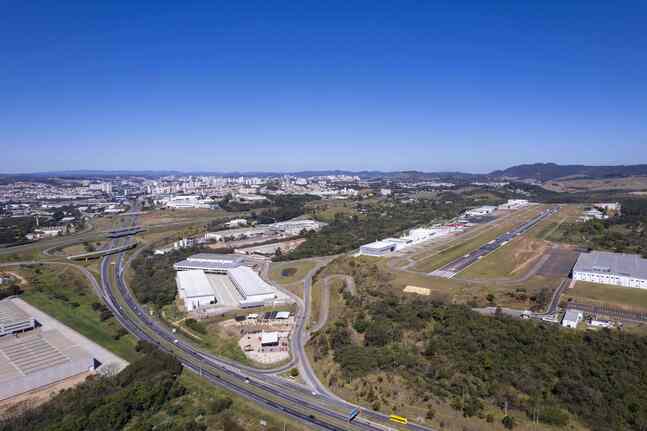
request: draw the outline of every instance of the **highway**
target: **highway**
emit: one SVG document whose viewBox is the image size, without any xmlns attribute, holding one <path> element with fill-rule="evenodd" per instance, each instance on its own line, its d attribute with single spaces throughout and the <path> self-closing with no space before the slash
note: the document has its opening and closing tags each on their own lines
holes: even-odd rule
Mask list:
<svg viewBox="0 0 647 431">
<path fill-rule="evenodd" d="M 522 225 L 515 228 L 505 233 L 500 235 L 493 240 L 483 245 L 464 256 L 460 257 L 438 269 L 430 273 L 429 275 L 447 278 L 452 278 L 457 274 L 465 269 L 485 256 L 495 251 L 502 246 L 506 244 L 517 236 L 524 234 L 538 223 L 556 213 L 560 208 L 554 207 L 542 211 L 540 214 Z"/>
<path fill-rule="evenodd" d="M 101 261 L 101 284 L 98 289 L 104 300 L 122 326 L 138 338 L 144 340 L 173 355 L 188 369 L 202 376 L 211 383 L 225 388 L 245 398 L 271 410 L 282 413 L 313 429 L 340 430 L 389 430 L 394 424 L 388 422 L 388 415 L 361 408 L 361 416 L 349 423 L 347 419 L 348 415 L 356 406 L 331 395 L 320 383 L 310 366 L 303 347 L 307 339 L 305 332 L 305 319 L 299 320 L 292 338 L 294 350 L 300 368 L 307 376 L 306 381 L 314 382 L 315 390 L 288 381 L 264 371 L 242 366 L 202 352 L 175 334 L 168 328 L 149 316 L 131 294 L 124 277 L 125 267 L 125 252 L 115 255 L 103 257 Z M 430 431 L 430 429 L 411 423 L 401 428 L 421 431 Z M 113 248 L 121 245 L 121 239 L 114 239 L 109 247 Z M 306 307 L 301 316 L 308 316 Z"/>
</svg>

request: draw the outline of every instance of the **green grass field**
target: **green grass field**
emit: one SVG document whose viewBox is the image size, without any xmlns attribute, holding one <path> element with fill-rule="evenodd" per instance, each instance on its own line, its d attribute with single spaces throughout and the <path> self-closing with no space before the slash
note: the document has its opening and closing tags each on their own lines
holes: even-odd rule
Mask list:
<svg viewBox="0 0 647 431">
<path fill-rule="evenodd" d="M 282 262 L 272 263 L 270 274 L 270 279 L 274 282 L 284 285 L 285 284 L 290 284 L 302 281 L 310 270 L 311 271 L 316 265 L 316 262 L 311 260 L 302 260 L 298 261 Z"/>
<path fill-rule="evenodd" d="M 129 361 L 135 360 L 138 356 L 135 350 L 136 340 L 130 335 L 122 335 L 118 337 L 121 326 L 112 316 L 102 322 L 99 311 L 92 308 L 92 303 L 102 303 L 81 275 L 72 268 L 58 269 L 39 268 L 40 274 L 34 270 L 20 271 L 30 282 L 21 298 L 27 302 L 119 356 Z"/>
<path fill-rule="evenodd" d="M 647 290 L 640 289 L 619 287 L 610 285 L 591 283 L 578 281 L 573 289 L 567 290 L 562 298 L 565 299 L 572 298 L 579 302 L 599 305 L 604 304 L 613 307 L 639 311 L 647 311 Z"/>
</svg>

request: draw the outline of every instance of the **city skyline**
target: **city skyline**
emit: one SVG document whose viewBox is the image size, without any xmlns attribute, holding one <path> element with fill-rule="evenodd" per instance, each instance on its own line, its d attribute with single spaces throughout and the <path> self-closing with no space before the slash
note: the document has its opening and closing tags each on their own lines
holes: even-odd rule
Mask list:
<svg viewBox="0 0 647 431">
<path fill-rule="evenodd" d="M 486 172 L 520 163 L 547 162 L 593 164 L 630 164 L 647 162 L 643 149 L 647 141 L 647 83 L 647 60 L 640 54 L 647 45 L 643 25 L 647 11 L 644 4 L 509 4 L 497 2 L 444 5 L 408 2 L 391 5 L 328 3 L 324 5 L 265 4 L 219 5 L 194 3 L 190 6 L 137 2 L 133 3 L 44 5 L 16 4 L 4 6 L 10 19 L 0 31 L 0 45 L 8 61 L 0 79 L 2 126 L 3 173 L 83 169 L 170 169 L 186 171 L 412 170 Z"/>
</svg>

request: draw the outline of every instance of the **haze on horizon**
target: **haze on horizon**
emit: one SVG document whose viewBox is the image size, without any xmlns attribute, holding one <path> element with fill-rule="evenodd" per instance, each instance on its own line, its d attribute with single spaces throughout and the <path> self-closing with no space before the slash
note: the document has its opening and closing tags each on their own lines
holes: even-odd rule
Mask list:
<svg viewBox="0 0 647 431">
<path fill-rule="evenodd" d="M 647 162 L 647 55 L 647 2 L 510 3 L 506 2 L 395 2 L 389 5 L 366 2 L 284 2 L 204 3 L 161 5 L 157 2 L 123 2 L 12 3 L 0 6 L 4 21 L 0 33 L 3 64 L 0 73 L 0 173 L 88 169 L 115 170 L 248 171 L 293 171 L 317 169 L 459 171 L 482 173 L 520 163 L 545 162 L 596 164 L 634 164 Z"/>
</svg>

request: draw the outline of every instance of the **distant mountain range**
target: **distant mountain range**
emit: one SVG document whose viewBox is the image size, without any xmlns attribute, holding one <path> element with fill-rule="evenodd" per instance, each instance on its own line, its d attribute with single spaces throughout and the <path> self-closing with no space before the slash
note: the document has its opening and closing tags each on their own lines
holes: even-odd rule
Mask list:
<svg viewBox="0 0 647 431">
<path fill-rule="evenodd" d="M 553 163 L 537 163 L 533 164 L 526 164 L 514 166 L 503 170 L 498 170 L 488 174 L 493 177 L 504 177 L 524 179 L 534 179 L 540 181 L 547 181 L 567 177 L 604 178 L 647 175 L 647 164 L 631 165 L 599 166 L 575 165 L 560 165 Z"/>
<path fill-rule="evenodd" d="M 518 165 L 486 174 L 476 174 L 460 172 L 441 172 L 399 171 L 389 172 L 373 170 L 358 171 L 340 170 L 312 170 L 293 172 L 275 172 L 261 171 L 239 172 L 188 171 L 170 170 L 89 170 L 53 171 L 21 174 L 0 174 L 3 178 L 47 178 L 52 177 L 75 178 L 94 178 L 124 176 L 138 176 L 151 178 L 164 176 L 197 175 L 210 175 L 231 177 L 242 176 L 253 176 L 262 177 L 286 175 L 301 177 L 340 175 L 358 176 L 363 179 L 417 180 L 421 181 L 439 178 L 446 179 L 478 180 L 503 178 L 530 179 L 541 181 L 547 181 L 567 177 L 607 178 L 647 175 L 647 164 L 631 165 L 599 166 L 575 165 L 560 165 L 553 163 L 535 163 Z"/>
</svg>

